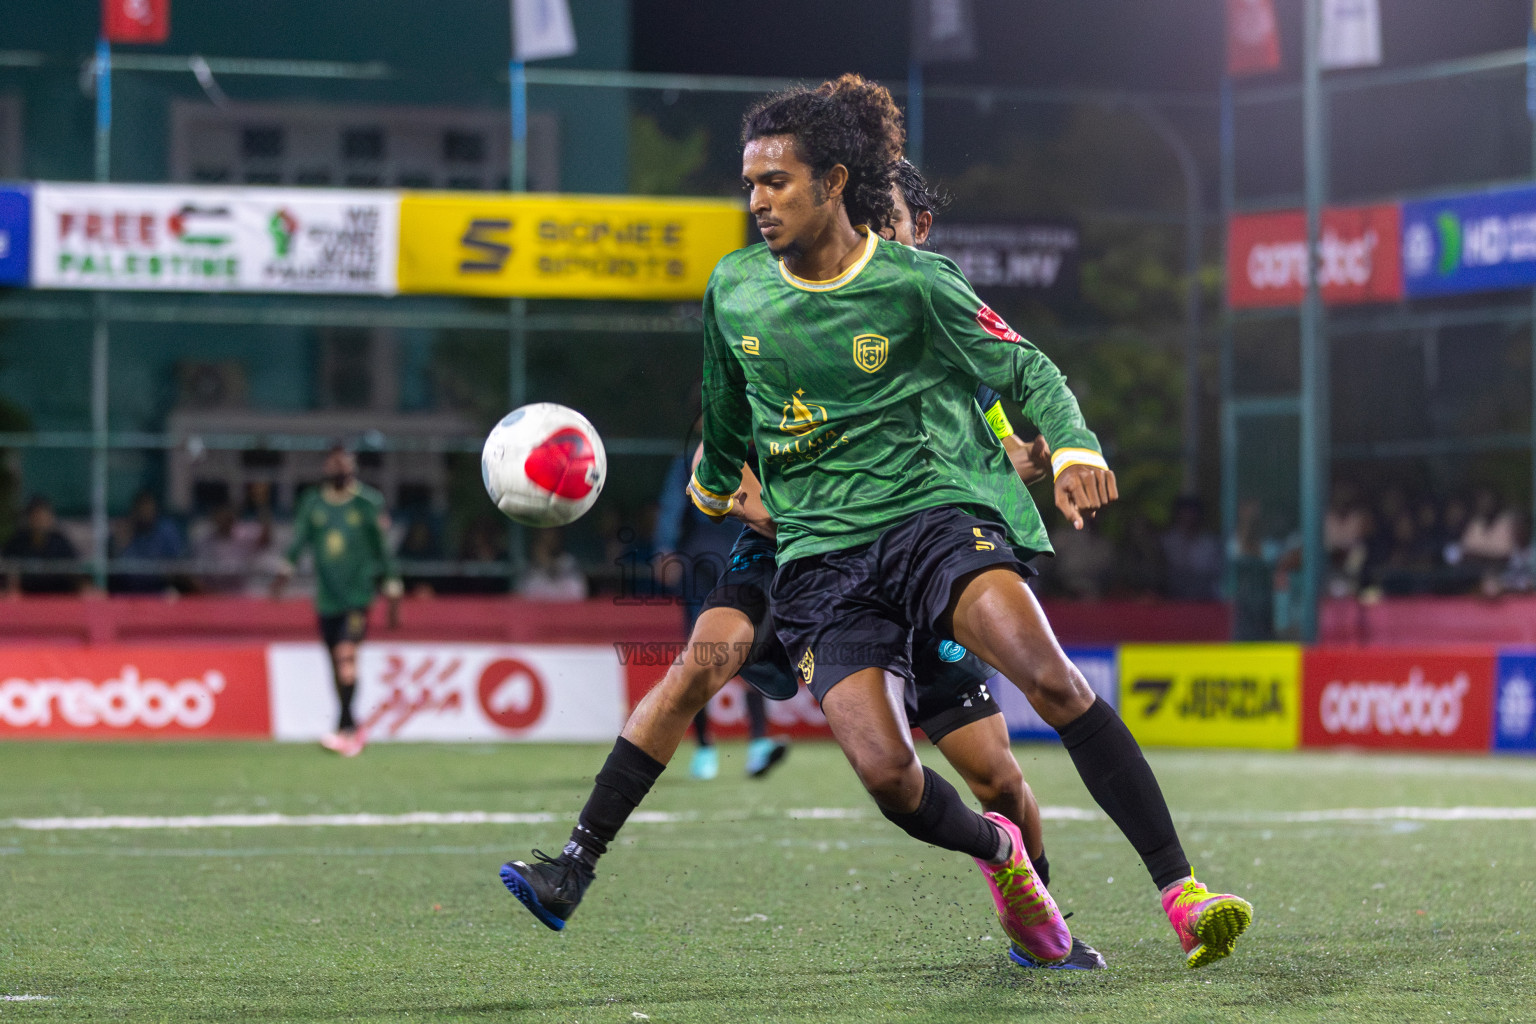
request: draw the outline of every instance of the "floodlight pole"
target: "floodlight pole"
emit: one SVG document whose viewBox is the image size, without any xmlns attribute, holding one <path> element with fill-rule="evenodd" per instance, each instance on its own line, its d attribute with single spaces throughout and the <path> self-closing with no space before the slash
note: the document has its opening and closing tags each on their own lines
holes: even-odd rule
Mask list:
<svg viewBox="0 0 1536 1024">
<path fill-rule="evenodd" d="M 91 522 L 91 561 L 95 585 L 105 592 L 108 580 L 107 568 L 109 553 L 108 489 L 109 369 L 110 334 L 105 292 L 98 290 L 93 297 L 93 331 L 91 361 L 91 402 L 92 436 L 90 490 Z M 112 55 L 109 42 L 104 35 L 98 41 L 94 72 L 96 89 L 95 180 L 102 183 L 110 180 L 110 153 L 112 108 L 110 63 Z"/>
<path fill-rule="evenodd" d="M 525 63 L 514 57 L 509 63 L 510 99 L 510 140 L 509 187 L 513 193 L 525 192 L 527 188 L 527 80 Z M 509 300 L 508 315 L 508 410 L 521 407 L 527 400 L 527 299 L 518 297 Z M 511 522 L 508 531 L 509 586 L 514 592 L 525 565 L 525 531 L 521 525 Z"/>
<path fill-rule="evenodd" d="M 1238 462 L 1234 356 L 1235 336 L 1229 287 L 1224 288 L 1220 362 L 1221 465 L 1220 481 L 1221 501 L 1221 535 L 1230 552 L 1236 533 L 1238 491 L 1237 484 Z M 1220 94 L 1220 189 L 1223 267 L 1229 267 L 1230 226 L 1236 205 L 1235 168 L 1236 164 L 1235 107 L 1232 77 L 1223 75 Z M 1224 593 L 1235 605 L 1236 593 L 1235 557 L 1229 554 L 1224 563 Z"/>
<path fill-rule="evenodd" d="M 1330 425 L 1330 360 L 1325 317 L 1320 294 L 1321 261 L 1320 256 L 1321 217 L 1327 194 L 1326 107 L 1322 88 L 1320 59 L 1321 0 L 1306 0 L 1303 69 L 1303 101 L 1307 274 L 1300 324 L 1300 523 L 1302 546 L 1302 603 L 1299 616 L 1300 638 L 1305 642 L 1316 642 L 1319 631 L 1319 606 L 1326 570 L 1323 537 L 1323 508 L 1328 496 Z"/>
</svg>

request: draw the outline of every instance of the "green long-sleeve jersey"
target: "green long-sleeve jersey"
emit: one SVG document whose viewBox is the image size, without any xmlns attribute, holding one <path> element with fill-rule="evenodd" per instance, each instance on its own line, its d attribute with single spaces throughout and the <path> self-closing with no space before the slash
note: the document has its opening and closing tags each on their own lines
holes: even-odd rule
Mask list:
<svg viewBox="0 0 1536 1024">
<path fill-rule="evenodd" d="M 695 500 L 716 513 L 728 508 L 750 443 L 756 443 L 765 505 L 777 524 L 780 561 L 870 542 L 886 529 L 924 509 L 948 505 L 1000 520 L 1017 549 L 1050 552 L 1043 520 L 975 403 L 977 381 L 1014 398 L 1050 442 L 1056 473 L 1075 462 L 1104 466 L 1100 449 L 1060 371 L 980 300 L 955 265 L 943 256 L 880 240 L 866 231 L 865 249 L 854 265 L 834 280 L 815 282 L 797 278 L 761 244 L 736 251 L 719 262 L 704 295 L 704 453 L 692 483 Z"/>
<path fill-rule="evenodd" d="M 358 482 L 342 502 L 330 501 L 319 486 L 308 490 L 302 496 L 295 514 L 293 539 L 286 554 L 289 562 L 296 563 L 307 548 L 312 551 L 316 578 L 316 608 L 320 615 L 333 615 L 371 605 L 380 579 L 393 580 L 399 576 L 385 533 L 385 506 L 381 493 Z"/>
</svg>

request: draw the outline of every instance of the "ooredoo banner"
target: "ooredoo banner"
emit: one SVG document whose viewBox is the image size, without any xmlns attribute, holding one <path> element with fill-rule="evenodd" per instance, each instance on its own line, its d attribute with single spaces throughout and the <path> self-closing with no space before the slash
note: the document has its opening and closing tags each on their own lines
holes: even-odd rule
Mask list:
<svg viewBox="0 0 1536 1024">
<path fill-rule="evenodd" d="M 590 741 L 612 739 L 620 732 L 627 714 L 623 674 L 611 647 L 369 642 L 361 647 L 354 715 L 373 741 L 402 740 L 463 741 L 498 740 Z M 327 653 L 319 644 L 272 644 L 267 650 L 274 739 L 313 740 L 334 729 L 338 710 Z"/>
<path fill-rule="evenodd" d="M 1399 249 L 1401 213 L 1396 203 L 1372 206 L 1327 208 L 1322 213 L 1319 290 L 1325 304 L 1341 304 L 1397 301 L 1405 292 Z M 1305 213 L 1294 211 L 1235 216 L 1230 220 L 1227 275 L 1229 301 L 1232 308 L 1290 307 L 1302 303 L 1308 279 Z"/>
<path fill-rule="evenodd" d="M 399 197 L 387 191 L 362 191 L 38 183 L 33 190 L 32 284 L 39 288 L 392 294 L 395 290 Z"/>
<path fill-rule="evenodd" d="M 1298 645 L 1265 643 L 1224 645 L 1125 645 L 1120 648 L 1121 715 L 1138 740 L 1148 745 L 1232 747 L 1290 749 L 1297 745 L 1300 710 L 1301 649 Z"/>
<path fill-rule="evenodd" d="M 176 648 L 138 648 L 50 649 L 0 648 L 0 739 L 33 736 L 59 738 L 220 738 L 269 736 L 270 726 L 265 656 L 263 647 L 188 647 Z"/>
<path fill-rule="evenodd" d="M 1308 746 L 1357 746 L 1414 749 L 1486 751 L 1490 746 L 1496 656 L 1491 650 L 1418 650 L 1322 649 L 1306 652 L 1304 666 L 1302 742 Z"/>
</svg>

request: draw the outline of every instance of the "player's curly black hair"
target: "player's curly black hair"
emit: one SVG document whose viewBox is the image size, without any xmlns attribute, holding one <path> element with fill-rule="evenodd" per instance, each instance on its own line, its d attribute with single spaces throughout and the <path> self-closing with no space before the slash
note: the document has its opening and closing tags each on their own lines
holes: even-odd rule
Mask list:
<svg viewBox="0 0 1536 1024">
<path fill-rule="evenodd" d="M 935 216 L 952 202 L 952 197 L 947 193 L 933 188 L 915 166 L 909 160 L 902 158 L 896 166 L 894 176 L 896 185 L 902 193 L 913 220 L 921 213 L 925 211 Z"/>
<path fill-rule="evenodd" d="M 856 74 L 845 74 L 814 89 L 801 87 L 770 96 L 749 109 L 743 120 L 741 143 L 776 135 L 793 135 L 799 154 L 819 180 L 839 163 L 848 169 L 849 177 L 842 196 L 851 224 L 866 224 L 877 230 L 889 224 L 895 207 L 890 192 L 905 140 L 902 114 L 887 89 Z"/>
</svg>

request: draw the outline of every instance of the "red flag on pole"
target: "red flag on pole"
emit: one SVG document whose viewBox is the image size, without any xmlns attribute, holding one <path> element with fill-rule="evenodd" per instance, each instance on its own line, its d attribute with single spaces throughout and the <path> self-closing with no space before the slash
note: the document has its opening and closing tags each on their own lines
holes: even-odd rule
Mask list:
<svg viewBox="0 0 1536 1024">
<path fill-rule="evenodd" d="M 1227 0 L 1227 28 L 1228 74 L 1236 76 L 1274 71 L 1281 67 L 1278 30 L 1272 0 Z"/>
<path fill-rule="evenodd" d="M 102 33 L 109 43 L 163 43 L 168 39 L 170 0 L 102 0 Z"/>
</svg>

